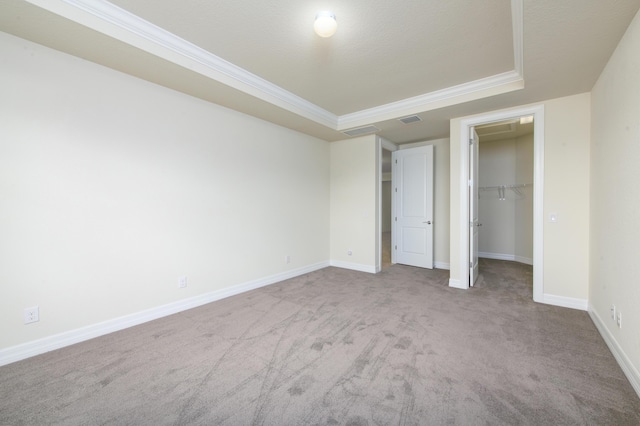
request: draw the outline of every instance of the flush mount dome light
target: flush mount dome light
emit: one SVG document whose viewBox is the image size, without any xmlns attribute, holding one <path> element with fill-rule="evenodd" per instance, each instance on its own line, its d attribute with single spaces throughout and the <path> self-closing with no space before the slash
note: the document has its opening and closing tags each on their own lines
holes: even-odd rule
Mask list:
<svg viewBox="0 0 640 426">
<path fill-rule="evenodd" d="M 336 16 L 332 12 L 328 11 L 322 11 L 317 14 L 314 24 L 314 32 L 321 37 L 330 37 L 336 32 L 337 28 Z"/>
</svg>

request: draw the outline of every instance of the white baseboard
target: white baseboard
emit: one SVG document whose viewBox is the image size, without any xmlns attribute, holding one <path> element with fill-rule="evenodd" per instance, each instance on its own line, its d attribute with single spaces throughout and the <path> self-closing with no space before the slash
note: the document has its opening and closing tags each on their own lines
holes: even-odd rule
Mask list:
<svg viewBox="0 0 640 426">
<path fill-rule="evenodd" d="M 595 310 L 592 305 L 589 305 L 588 312 L 594 324 L 626 376 L 632 386 L 640 398 L 640 373 L 636 367 L 632 363 L 624 351 L 620 346 L 613 335 L 605 325 L 601 318 Z"/>
<path fill-rule="evenodd" d="M 435 261 L 434 264 L 434 268 L 439 269 L 450 270 L 450 264 L 448 263 Z"/>
<path fill-rule="evenodd" d="M 469 287 L 468 285 L 464 285 L 459 279 L 449 279 L 449 287 L 461 289 L 468 289 Z"/>
<path fill-rule="evenodd" d="M 43 338 L 0 350 L 0 366 L 4 365 L 67 346 L 157 319 L 242 293 L 312 272 L 330 266 L 328 261 L 315 264 L 262 278 L 190 298 L 181 300 L 121 317 Z"/>
<path fill-rule="evenodd" d="M 433 265 L 433 269 L 437 269 L 450 270 L 450 265 L 449 263 L 434 261 Z M 393 262 L 390 264 L 394 265 L 398 263 Z M 381 269 L 378 270 L 378 271 L 379 272 Z"/>
<path fill-rule="evenodd" d="M 509 254 L 493 253 L 483 252 L 479 252 L 477 257 L 484 258 L 500 260 L 513 261 L 530 265 L 533 265 L 533 259 L 515 255 Z"/>
<path fill-rule="evenodd" d="M 575 309 L 584 311 L 588 311 L 588 300 L 582 299 L 572 298 L 547 294 L 543 295 L 542 303 L 557 306 Z"/>
<path fill-rule="evenodd" d="M 376 274 L 376 266 L 360 264 L 354 263 L 331 260 L 330 262 L 330 266 L 338 267 L 340 268 L 347 269 Z"/>
<path fill-rule="evenodd" d="M 525 264 L 533 266 L 533 259 L 520 256 L 515 256 L 514 259 L 514 261 Z"/>
</svg>

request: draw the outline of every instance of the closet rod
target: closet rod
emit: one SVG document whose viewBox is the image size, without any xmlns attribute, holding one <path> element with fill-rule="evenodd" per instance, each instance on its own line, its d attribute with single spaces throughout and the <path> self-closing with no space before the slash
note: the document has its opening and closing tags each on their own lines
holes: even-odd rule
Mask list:
<svg viewBox="0 0 640 426">
<path fill-rule="evenodd" d="M 505 189 L 520 188 L 529 186 L 533 186 L 533 184 L 532 183 L 529 183 L 525 184 L 521 184 L 501 185 L 494 186 L 480 187 L 477 189 L 481 190 L 486 190 Z"/>
</svg>

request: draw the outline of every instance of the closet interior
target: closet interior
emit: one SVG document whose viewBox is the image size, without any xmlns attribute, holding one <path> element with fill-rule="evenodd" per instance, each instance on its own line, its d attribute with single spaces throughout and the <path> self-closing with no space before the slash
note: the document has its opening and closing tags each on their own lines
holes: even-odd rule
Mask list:
<svg viewBox="0 0 640 426">
<path fill-rule="evenodd" d="M 475 127 L 479 137 L 479 213 L 479 234 L 478 257 L 521 262 L 533 265 L 533 151 L 534 143 L 533 121 L 529 117 L 525 117 Z"/>
</svg>

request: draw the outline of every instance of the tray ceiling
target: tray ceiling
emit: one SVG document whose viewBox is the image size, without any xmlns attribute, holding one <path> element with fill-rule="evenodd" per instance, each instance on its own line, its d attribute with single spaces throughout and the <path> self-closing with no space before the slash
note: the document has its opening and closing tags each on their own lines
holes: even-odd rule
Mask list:
<svg viewBox="0 0 640 426">
<path fill-rule="evenodd" d="M 589 91 L 640 4 L 640 0 L 610 2 L 493 0 L 472 3 L 466 0 L 420 0 L 393 2 L 383 0 L 319 1 L 281 0 L 274 2 L 255 0 L 221 1 L 199 0 L 112 0 L 5 0 L 0 6 L 0 30 L 171 88 L 328 140 L 344 139 L 343 130 L 375 124 L 380 134 L 394 142 L 402 143 L 448 136 L 448 120 L 452 117 Z M 338 31 L 331 39 L 321 39 L 313 33 L 312 25 L 316 12 L 329 8 L 337 15 Z M 406 126 L 396 119 L 417 113 L 423 121 Z"/>
</svg>

